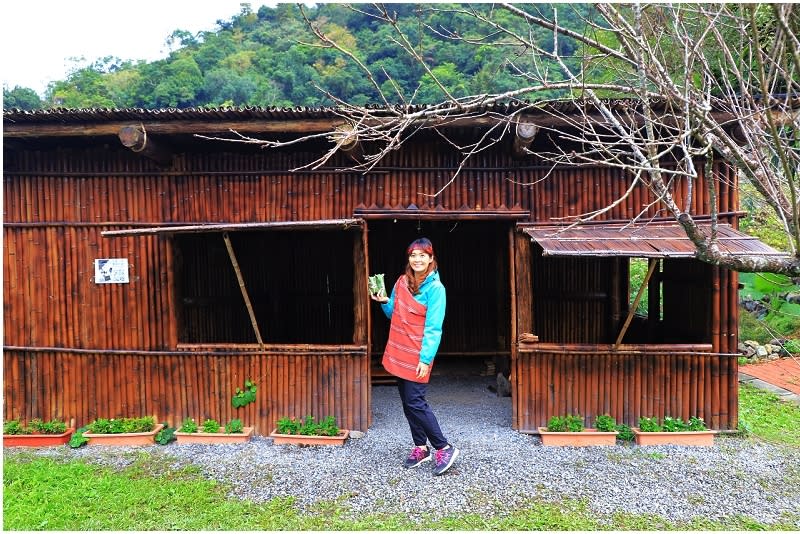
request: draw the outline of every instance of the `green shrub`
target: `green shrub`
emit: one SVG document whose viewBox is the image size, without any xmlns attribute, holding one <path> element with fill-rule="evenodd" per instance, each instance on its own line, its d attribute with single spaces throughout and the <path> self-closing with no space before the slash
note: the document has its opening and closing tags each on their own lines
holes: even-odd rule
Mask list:
<svg viewBox="0 0 800 534">
<path fill-rule="evenodd" d="M 169 427 L 165 422 L 164 427 L 156 434 L 155 438 L 155 442 L 161 445 L 166 445 L 171 442 L 176 440 L 175 431 L 177 430 L 173 427 Z"/>
<path fill-rule="evenodd" d="M 597 417 L 594 426 L 598 431 L 603 432 L 614 432 L 616 428 L 616 421 L 609 415 L 605 414 Z"/>
<path fill-rule="evenodd" d="M 237 418 L 231 420 L 225 427 L 225 432 L 233 434 L 234 433 L 243 433 L 244 426 L 241 420 Z"/>
<path fill-rule="evenodd" d="M 30 421 L 29 428 L 34 432 L 44 434 L 62 434 L 66 432 L 67 426 L 65 422 L 55 419 L 45 422 L 37 418 Z"/>
<path fill-rule="evenodd" d="M 185 418 L 178 432 L 187 433 L 196 433 L 198 430 L 198 426 L 194 419 L 190 418 Z"/>
<path fill-rule="evenodd" d="M 203 432 L 208 433 L 218 433 L 220 429 L 220 424 L 216 420 L 212 419 L 206 419 L 203 423 Z"/>
<path fill-rule="evenodd" d="M 565 416 L 554 416 L 549 419 L 547 427 L 547 431 L 554 432 L 580 432 L 584 429 L 583 418 L 578 415 L 567 415 Z"/>
<path fill-rule="evenodd" d="M 28 433 L 25 428 L 19 420 L 13 420 L 4 422 L 3 430 L 3 434 L 10 435 L 19 435 Z"/>
<path fill-rule="evenodd" d="M 314 422 L 314 416 L 308 415 L 300 421 L 293 418 L 283 417 L 276 422 L 277 432 L 281 434 L 319 436 L 335 436 L 339 434 L 340 430 L 337 424 L 334 416 L 327 416 L 318 423 Z"/>
<path fill-rule="evenodd" d="M 631 442 L 635 440 L 635 436 L 631 428 L 626 424 L 623 423 L 618 425 L 615 428 L 618 433 L 617 439 L 624 441 Z"/>
<path fill-rule="evenodd" d="M 639 422 L 639 430 L 643 432 L 658 432 L 662 431 L 661 427 L 658 423 L 658 419 L 654 417 L 650 418 L 646 417 L 640 417 Z"/>
<path fill-rule="evenodd" d="M 116 418 L 112 419 L 98 418 L 89 425 L 88 433 L 105 434 L 134 433 L 149 432 L 155 428 L 155 419 L 151 416 L 137 418 Z"/>
</svg>

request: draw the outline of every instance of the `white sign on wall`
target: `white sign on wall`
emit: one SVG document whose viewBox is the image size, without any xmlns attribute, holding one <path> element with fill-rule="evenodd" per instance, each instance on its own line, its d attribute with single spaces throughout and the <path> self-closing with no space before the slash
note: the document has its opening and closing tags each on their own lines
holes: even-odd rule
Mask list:
<svg viewBox="0 0 800 534">
<path fill-rule="evenodd" d="M 95 284 L 122 283 L 129 283 L 129 267 L 127 258 L 107 258 L 103 259 L 95 259 Z"/>
</svg>

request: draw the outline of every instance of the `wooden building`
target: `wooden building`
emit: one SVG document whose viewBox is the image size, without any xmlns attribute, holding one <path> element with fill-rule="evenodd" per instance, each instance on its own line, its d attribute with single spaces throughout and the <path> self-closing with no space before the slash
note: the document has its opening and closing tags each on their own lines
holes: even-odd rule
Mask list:
<svg viewBox="0 0 800 534">
<path fill-rule="evenodd" d="M 405 246 L 423 234 L 435 245 L 449 302 L 439 358 L 493 358 L 510 369 L 513 388 L 513 428 L 532 433 L 552 415 L 580 413 L 590 421 L 603 412 L 631 425 L 641 416 L 700 416 L 715 430 L 737 427 L 737 273 L 693 260 L 693 246 L 654 202 L 645 214 L 648 224 L 621 227 L 653 200 L 642 187 L 593 223 L 559 234 L 553 229 L 563 218 L 608 205 L 631 185 L 631 177 L 607 166 L 554 168 L 534 155 L 516 156 L 513 135 L 473 157 L 450 187 L 434 198 L 461 163 L 458 151 L 433 131 L 420 131 L 368 173 L 354 172 L 344 151 L 320 169 L 295 171 L 332 147 L 326 138 L 278 149 L 203 139 L 195 135 L 229 135 L 231 129 L 253 137 L 289 139 L 301 133 L 327 131 L 343 120 L 331 109 L 196 109 L 192 110 L 93 110 L 5 111 L 3 121 L 4 185 L 3 192 L 4 418 L 73 417 L 82 425 L 98 417 L 155 415 L 176 425 L 186 417 L 227 421 L 236 416 L 266 435 L 280 416 L 337 416 L 340 426 L 365 431 L 370 427 L 371 373 L 386 340 L 389 325 L 367 294 L 367 275 L 383 271 L 390 284 L 403 269 Z M 743 253 L 774 254 L 773 250 L 737 231 L 738 203 L 735 172 L 718 158 L 711 177 L 702 176 L 694 186 L 693 215 L 709 213 L 704 180 L 717 180 L 724 248 Z M 652 269 L 647 317 L 630 314 L 630 262 L 644 257 Z M 257 401 L 237 410 L 230 405 L 233 394 L 249 378 L 258 385 Z M 451 125 L 447 135 L 469 141 L 482 133 L 487 119 Z M 500 104 L 489 111 L 501 121 L 515 110 Z M 534 153 L 552 140 L 536 136 L 528 148 Z M 681 199 L 686 182 L 674 185 Z"/>
</svg>

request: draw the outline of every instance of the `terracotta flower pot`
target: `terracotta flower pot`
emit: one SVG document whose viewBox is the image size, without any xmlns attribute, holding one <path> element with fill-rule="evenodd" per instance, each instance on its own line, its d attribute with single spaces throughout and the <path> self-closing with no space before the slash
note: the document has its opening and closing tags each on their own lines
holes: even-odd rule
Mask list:
<svg viewBox="0 0 800 534">
<path fill-rule="evenodd" d="M 250 440 L 255 427 L 243 427 L 243 432 L 239 433 L 230 433 L 218 432 L 214 433 L 198 432 L 191 433 L 175 431 L 176 440 L 177 444 L 227 444 L 244 443 Z"/>
<path fill-rule="evenodd" d="M 287 444 L 304 445 L 336 445 L 340 446 L 344 444 L 349 435 L 349 430 L 340 430 L 338 436 L 293 435 L 295 434 L 279 434 L 276 429 L 269 434 L 273 439 L 273 443 L 277 445 Z"/>
<path fill-rule="evenodd" d="M 3 447 L 9 447 L 24 446 L 31 447 L 58 446 L 67 444 L 76 428 L 69 428 L 64 433 L 58 434 L 43 434 L 3 435 Z"/>
<path fill-rule="evenodd" d="M 585 429 L 580 432 L 553 432 L 547 431 L 546 427 L 538 427 L 540 435 L 542 441 L 542 445 L 549 446 L 574 446 L 578 447 L 591 446 L 612 446 L 616 444 L 616 438 L 619 432 L 601 432 L 594 429 Z"/>
<path fill-rule="evenodd" d="M 155 425 L 154 429 L 150 432 L 130 433 L 104 434 L 99 434 L 84 432 L 83 436 L 89 439 L 87 445 L 92 446 L 96 445 L 103 446 L 142 446 L 153 445 L 155 436 L 164 426 L 160 423 Z"/>
<path fill-rule="evenodd" d="M 661 432 L 642 432 L 639 428 L 633 427 L 631 429 L 635 436 L 635 443 L 642 446 L 655 445 L 671 445 L 702 446 L 709 447 L 714 445 L 714 436 L 715 432 L 710 430 L 702 431 Z"/>
</svg>

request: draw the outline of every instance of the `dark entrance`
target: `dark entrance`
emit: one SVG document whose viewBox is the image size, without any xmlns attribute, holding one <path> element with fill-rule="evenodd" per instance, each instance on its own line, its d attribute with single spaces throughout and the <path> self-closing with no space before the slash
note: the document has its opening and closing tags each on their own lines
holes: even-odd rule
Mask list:
<svg viewBox="0 0 800 534">
<path fill-rule="evenodd" d="M 447 309 L 443 329 L 443 335 L 434 370 L 444 374 L 472 369 L 506 370 L 510 356 L 509 228 L 509 222 L 369 220 L 368 227 L 370 274 L 385 273 L 388 291 L 403 272 L 407 260 L 405 256 L 406 247 L 416 238 L 426 236 L 432 241 L 438 262 L 441 279 L 447 290 Z M 372 341 L 373 369 L 378 376 L 381 370 L 380 362 L 388 335 L 389 323 L 377 304 L 372 305 Z"/>
</svg>

